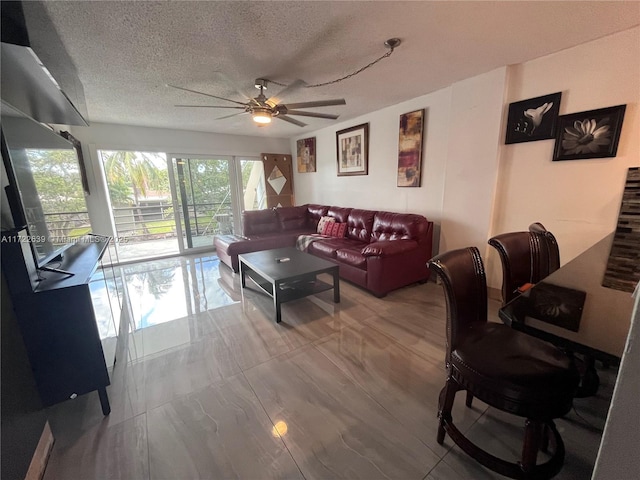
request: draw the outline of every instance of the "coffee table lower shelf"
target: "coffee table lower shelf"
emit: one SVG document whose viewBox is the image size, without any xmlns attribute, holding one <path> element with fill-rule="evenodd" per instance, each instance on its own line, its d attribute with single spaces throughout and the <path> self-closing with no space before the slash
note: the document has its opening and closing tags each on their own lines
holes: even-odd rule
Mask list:
<svg viewBox="0 0 640 480">
<path fill-rule="evenodd" d="M 265 280 L 256 273 L 248 270 L 245 274 L 259 290 L 272 298 L 274 297 L 273 289 L 278 287 L 278 296 L 281 303 L 296 300 L 307 296 L 316 294 L 333 289 L 333 285 L 318 279 L 304 280 L 285 282 L 276 286 Z"/>
</svg>

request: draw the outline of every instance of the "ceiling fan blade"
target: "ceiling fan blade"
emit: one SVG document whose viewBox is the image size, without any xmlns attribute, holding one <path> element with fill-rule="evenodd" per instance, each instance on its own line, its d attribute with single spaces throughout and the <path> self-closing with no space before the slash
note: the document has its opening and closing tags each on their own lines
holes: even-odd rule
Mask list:
<svg viewBox="0 0 640 480">
<path fill-rule="evenodd" d="M 221 117 L 216 118 L 215 120 L 218 120 L 225 119 L 241 115 L 243 115 L 248 113 L 250 113 L 245 111 L 245 112 L 236 113 L 228 115 Z"/>
<path fill-rule="evenodd" d="M 174 107 L 179 107 L 200 108 L 223 108 L 230 109 L 228 108 L 235 109 L 243 109 L 246 107 L 232 106 L 222 106 L 202 105 L 174 105 Z"/>
<path fill-rule="evenodd" d="M 275 95 L 269 98 L 267 102 L 273 105 L 276 105 L 280 103 L 283 96 L 296 90 L 297 90 L 305 85 L 305 81 L 299 79 L 285 87 L 279 92 Z"/>
<path fill-rule="evenodd" d="M 236 92 L 238 96 L 242 98 L 246 102 L 255 102 L 255 100 L 246 92 L 237 86 L 237 82 L 235 82 L 228 76 L 224 73 L 219 71 L 215 71 L 211 73 L 213 77 L 218 79 L 228 87 Z"/>
<path fill-rule="evenodd" d="M 302 127 L 308 125 L 304 123 L 292 118 L 288 117 L 285 115 L 279 115 L 274 117 L 275 118 L 280 119 L 285 121 L 296 125 Z"/>
<path fill-rule="evenodd" d="M 185 91 L 202 95 L 234 103 L 241 105 L 246 105 L 244 103 L 229 99 L 222 97 L 217 96 L 210 94 L 189 89 L 168 84 L 166 86 L 177 89 Z"/>
<path fill-rule="evenodd" d="M 305 102 L 286 104 L 287 109 L 308 108 L 328 106 L 346 105 L 345 99 L 335 99 L 333 100 L 325 100 Z"/>
<path fill-rule="evenodd" d="M 322 113 L 308 112 L 296 110 L 293 110 L 287 109 L 287 115 L 305 116 L 310 117 L 330 119 L 336 119 L 340 116 L 338 115 L 328 114 Z"/>
</svg>

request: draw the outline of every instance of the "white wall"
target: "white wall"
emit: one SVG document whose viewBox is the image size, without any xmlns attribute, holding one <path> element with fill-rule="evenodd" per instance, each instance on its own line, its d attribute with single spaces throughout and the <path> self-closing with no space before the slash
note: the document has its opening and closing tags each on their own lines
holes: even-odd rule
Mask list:
<svg viewBox="0 0 640 480">
<path fill-rule="evenodd" d="M 628 167 L 640 165 L 640 26 L 632 29 L 519 65 L 510 67 L 504 114 L 506 119 L 507 103 L 561 91 L 560 115 L 619 105 L 627 104 L 617 156 L 610 158 L 552 162 L 554 140 L 548 140 L 501 146 L 499 183 L 492 233 L 525 230 L 531 222 L 540 221 L 558 237 L 562 264 L 567 262 L 615 229 Z M 489 284 L 499 284 L 500 267 L 494 268 L 498 259 L 492 255 L 489 261 L 493 274 Z"/>
<path fill-rule="evenodd" d="M 440 238 L 440 252 L 470 246 L 477 246 L 483 256 L 487 246 L 487 240 L 491 225 L 491 218 L 498 166 L 498 152 L 503 98 L 505 86 L 506 68 L 500 68 L 486 74 L 477 76 L 457 83 L 452 86 L 449 126 L 449 145 L 444 182 L 444 199 L 442 215 L 442 228 Z"/>
<path fill-rule="evenodd" d="M 505 67 L 462 81 L 433 93 L 292 139 L 291 150 L 295 153 L 296 139 L 315 136 L 317 148 L 317 173 L 295 173 L 296 203 L 315 203 L 419 213 L 436 222 L 436 244 L 440 251 L 470 245 L 478 246 L 484 258 L 490 287 L 501 289 L 501 268 L 498 257 L 486 243 L 491 236 L 502 232 L 525 230 L 531 222 L 540 221 L 555 234 L 560 243 L 562 263 L 566 263 L 614 229 L 628 167 L 640 165 L 640 26 L 635 28 L 519 65 Z M 559 91 L 563 92 L 560 115 L 623 104 L 627 105 L 618 152 L 615 158 L 552 162 L 554 139 L 504 146 L 504 134 L 509 103 Z M 397 188 L 396 179 L 399 114 L 426 107 L 422 184 L 421 188 Z M 370 123 L 370 147 L 369 176 L 337 177 L 335 131 L 366 122 Z"/>
<path fill-rule="evenodd" d="M 108 203 L 107 196 L 97 153 L 99 149 L 163 152 L 167 154 L 216 155 L 231 155 L 251 157 L 259 157 L 261 153 L 290 153 L 289 141 L 285 139 L 209 133 L 94 123 L 88 127 L 71 127 L 71 133 L 82 143 L 91 194 L 87 198 L 87 203 L 94 233 L 114 235 L 111 226 L 111 221 L 106 207 Z"/>
</svg>

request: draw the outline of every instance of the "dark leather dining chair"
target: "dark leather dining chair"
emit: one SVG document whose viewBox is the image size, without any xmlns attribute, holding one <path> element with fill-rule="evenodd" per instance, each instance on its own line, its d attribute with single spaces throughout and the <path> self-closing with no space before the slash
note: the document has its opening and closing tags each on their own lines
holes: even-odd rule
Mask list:
<svg viewBox="0 0 640 480">
<path fill-rule="evenodd" d="M 533 247 L 532 234 L 527 231 L 511 232 L 498 235 L 491 238 L 488 243 L 497 250 L 501 261 L 503 274 L 502 293 L 503 304 L 508 303 L 520 293 L 518 291 L 523 285 L 537 282 L 537 277 L 534 280 L 532 259 Z"/>
<path fill-rule="evenodd" d="M 578 384 L 578 375 L 569 357 L 552 345 L 502 324 L 487 322 L 487 292 L 485 272 L 478 248 L 470 247 L 440 254 L 429 261 L 428 266 L 440 279 L 443 285 L 447 308 L 447 344 L 446 357 L 447 379 L 439 400 L 439 424 L 437 440 L 442 445 L 446 433 L 466 453 L 486 467 L 507 477 L 519 479 L 544 479 L 553 477 L 562 467 L 565 451 L 562 439 L 552 419 L 564 416 L 572 407 L 573 396 Z M 452 417 L 452 408 L 456 393 L 461 390 L 467 391 L 467 407 L 475 396 L 494 408 L 525 418 L 524 442 L 520 462 L 510 462 L 492 455 L 467 439 L 456 426 Z M 538 450 L 546 451 L 549 434 L 553 434 L 554 453 L 546 463 L 537 464 Z"/>
<path fill-rule="evenodd" d="M 534 283 L 544 278 L 560 268 L 560 264 L 559 247 L 555 236 L 550 232 L 539 222 L 535 222 L 529 226 L 529 232 L 532 234 L 533 248 L 532 252 L 538 264 L 533 267 L 538 270 L 536 273 L 537 279 Z"/>
<path fill-rule="evenodd" d="M 503 304 L 507 303 L 517 296 L 524 285 L 535 284 L 552 273 L 560 267 L 559 252 L 558 244 L 554 235 L 550 232 L 540 223 L 536 222 L 530 225 L 528 231 L 504 233 L 490 238 L 488 243 L 497 250 L 501 260 L 503 276 L 502 292 Z"/>
</svg>

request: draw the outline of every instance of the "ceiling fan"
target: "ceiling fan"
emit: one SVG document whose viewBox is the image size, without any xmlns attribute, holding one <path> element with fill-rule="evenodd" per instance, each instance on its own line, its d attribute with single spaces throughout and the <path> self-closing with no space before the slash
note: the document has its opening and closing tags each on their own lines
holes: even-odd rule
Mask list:
<svg viewBox="0 0 640 480">
<path fill-rule="evenodd" d="M 275 96 L 267 98 L 264 93 L 270 80 L 259 78 L 255 82 L 255 87 L 261 91 L 255 98 L 247 98 L 246 103 L 174 85 L 166 85 L 169 87 L 234 103 L 234 106 L 204 105 L 174 105 L 178 107 L 222 108 L 239 109 L 244 111 L 217 118 L 223 119 L 245 114 L 251 114 L 253 121 L 262 126 L 268 124 L 275 118 L 303 127 L 308 125 L 290 116 L 301 116 L 330 119 L 337 119 L 339 115 L 304 111 L 300 109 L 340 105 L 346 105 L 346 101 L 342 99 L 324 100 L 284 104 L 280 103 L 280 99 L 283 95 L 306 85 L 302 80 L 298 80 L 287 86 Z"/>
</svg>

